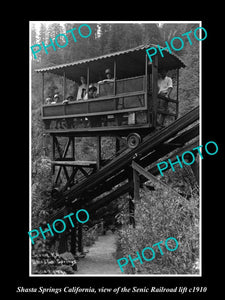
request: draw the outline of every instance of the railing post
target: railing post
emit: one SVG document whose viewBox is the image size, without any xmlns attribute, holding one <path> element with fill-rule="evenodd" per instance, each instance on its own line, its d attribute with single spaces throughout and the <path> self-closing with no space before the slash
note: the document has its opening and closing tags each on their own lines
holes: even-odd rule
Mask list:
<svg viewBox="0 0 225 300">
<path fill-rule="evenodd" d="M 134 217 L 135 211 L 134 194 L 134 189 L 132 189 L 129 193 L 129 222 L 131 226 L 132 224 L 134 229 L 135 227 L 135 215 Z M 132 173 L 128 175 L 128 181 L 132 183 L 134 186 Z"/>
<path fill-rule="evenodd" d="M 114 59 L 114 97 L 116 94 L 116 59 Z"/>
<path fill-rule="evenodd" d="M 66 79 L 65 72 L 63 72 L 63 100 L 65 100 L 66 96 Z"/>
<path fill-rule="evenodd" d="M 43 106 L 45 102 L 44 95 L 44 73 L 42 73 L 42 102 Z"/>
<path fill-rule="evenodd" d="M 152 92 L 153 110 L 153 116 L 154 114 L 153 122 L 153 126 L 156 127 L 157 117 L 158 97 L 157 99 L 158 91 L 158 55 L 156 55 L 153 57 L 152 66 Z"/>
<path fill-rule="evenodd" d="M 147 122 L 150 123 L 150 97 L 148 97 L 148 71 L 147 73 L 148 63 L 149 59 L 148 58 L 147 52 L 146 51 L 145 58 L 145 77 L 143 78 L 144 88 L 145 96 L 144 94 L 145 100 L 145 107 L 147 107 Z"/>
</svg>

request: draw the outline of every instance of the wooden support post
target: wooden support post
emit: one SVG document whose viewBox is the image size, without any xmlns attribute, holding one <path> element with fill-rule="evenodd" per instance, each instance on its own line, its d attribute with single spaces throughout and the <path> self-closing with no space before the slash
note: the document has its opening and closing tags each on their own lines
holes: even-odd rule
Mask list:
<svg viewBox="0 0 225 300">
<path fill-rule="evenodd" d="M 134 189 L 129 192 L 129 222 L 131 226 L 132 224 L 134 229 L 135 227 L 135 221 L 134 214 L 135 210 L 134 201 Z M 133 186 L 133 182 L 132 172 L 130 176 L 130 173 L 128 176 L 128 180 L 130 183 L 131 181 Z"/>
<path fill-rule="evenodd" d="M 50 136 L 52 137 L 51 142 L 52 140 L 52 161 L 56 160 L 55 159 L 55 136 L 54 135 Z M 52 175 L 53 177 L 55 173 L 55 165 L 51 165 L 51 169 Z"/>
<path fill-rule="evenodd" d="M 97 170 L 99 170 L 101 165 L 101 136 L 97 136 L 96 138 L 97 140 L 97 145 L 96 150 L 97 148 Z"/>
<path fill-rule="evenodd" d="M 46 103 L 45 102 L 44 95 L 44 73 L 42 73 L 42 104 Z"/>
<path fill-rule="evenodd" d="M 139 194 L 140 188 L 140 179 L 138 173 L 134 168 L 133 170 L 133 176 L 134 192 L 134 201 L 139 201 L 140 199 L 140 192 Z"/>
<path fill-rule="evenodd" d="M 116 95 L 116 59 L 114 59 L 114 95 Z"/>
<path fill-rule="evenodd" d="M 74 161 L 75 161 L 75 156 L 76 158 L 75 153 L 75 137 L 73 137 L 75 136 L 71 137 L 71 153 L 72 151 L 71 155 Z"/>
<path fill-rule="evenodd" d="M 75 138 L 73 135 L 71 138 L 71 153 L 72 151 L 71 155 L 73 160 L 75 161 L 76 158 L 75 153 Z M 72 167 L 71 177 L 74 173 L 75 173 L 75 171 L 76 167 Z M 73 185 L 75 182 L 75 176 L 74 174 L 72 181 Z"/>
<path fill-rule="evenodd" d="M 115 146 L 116 150 L 115 148 L 117 154 L 118 151 L 119 153 L 120 147 L 120 141 L 116 136 L 116 145 Z"/>
<path fill-rule="evenodd" d="M 145 79 L 144 83 L 145 97 L 145 106 L 147 106 L 147 122 L 150 123 L 150 96 L 148 99 L 148 74 L 147 70 L 148 66 L 148 61 L 149 61 L 147 53 L 145 55 Z"/>
<path fill-rule="evenodd" d="M 183 197 L 175 190 L 168 185 L 158 179 L 157 178 L 135 162 L 133 160 L 132 164 L 132 168 L 134 169 L 142 175 L 144 176 L 149 180 L 153 181 L 153 182 L 158 184 L 162 186 L 168 190 L 172 193 L 173 193 L 178 197 L 184 199 L 185 201 L 187 200 Z"/>
<path fill-rule="evenodd" d="M 158 78 L 158 55 L 156 55 L 153 57 L 152 66 L 152 92 L 153 110 L 153 116 L 154 114 L 153 121 L 153 126 L 156 127 L 157 117 L 158 99 L 158 84 L 157 86 Z"/>
<path fill-rule="evenodd" d="M 65 158 L 70 145 L 71 140 L 69 137 L 67 143 L 63 152 L 63 154 L 59 144 L 57 139 L 55 137 L 55 144 L 57 148 L 60 158 L 61 159 Z M 55 180 L 55 185 L 57 184 L 61 171 L 62 167 L 63 168 L 65 175 L 67 179 L 68 180 L 69 180 L 69 176 L 67 171 L 66 166 L 60 166 Z"/>
<path fill-rule="evenodd" d="M 131 226 L 132 224 L 134 229 L 135 227 L 135 219 L 134 217 L 135 209 L 133 197 L 130 197 L 129 202 L 129 222 Z"/>
</svg>

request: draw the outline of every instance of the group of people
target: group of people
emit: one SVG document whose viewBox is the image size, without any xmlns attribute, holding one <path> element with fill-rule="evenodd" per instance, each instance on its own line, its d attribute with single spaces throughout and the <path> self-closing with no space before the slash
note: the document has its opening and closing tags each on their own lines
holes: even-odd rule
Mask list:
<svg viewBox="0 0 225 300">
<path fill-rule="evenodd" d="M 81 85 L 79 86 L 76 98 L 77 101 L 84 100 L 92 99 L 98 97 L 99 91 L 99 83 L 114 81 L 111 70 L 109 68 L 105 70 L 105 74 L 106 78 L 104 80 L 100 81 L 96 84 L 91 83 L 88 88 L 87 90 L 87 84 L 86 79 L 83 75 L 80 78 Z M 158 84 L 158 95 L 165 96 L 163 97 L 169 98 L 173 87 L 172 79 L 171 78 L 167 76 L 167 70 L 163 69 L 159 71 Z M 168 101 L 159 98 L 158 108 L 163 110 L 166 111 L 168 110 Z M 50 97 L 46 99 L 46 104 L 54 104 L 60 102 L 59 99 L 59 95 L 58 93 L 54 95 L 53 99 L 52 101 Z M 165 120 L 165 114 L 159 114 L 159 119 L 158 117 L 157 124 L 159 125 L 163 125 Z M 70 96 L 65 100 L 63 102 L 67 101 L 71 101 L 75 100 L 73 96 Z"/>
<path fill-rule="evenodd" d="M 80 77 L 81 84 L 79 87 L 76 100 L 78 101 L 81 100 L 86 100 L 90 99 L 95 98 L 98 96 L 99 92 L 99 84 L 102 83 L 107 82 L 114 81 L 114 78 L 112 78 L 112 73 L 110 69 L 109 68 L 105 70 L 105 73 L 106 79 L 103 80 L 98 82 L 97 84 L 93 84 L 93 83 L 89 85 L 88 92 L 87 91 L 87 87 L 86 78 L 83 76 Z"/>
<path fill-rule="evenodd" d="M 84 76 L 80 76 L 80 82 L 81 84 L 79 86 L 76 98 L 72 97 L 74 96 L 69 96 L 62 102 L 78 100 L 76 101 L 92 99 L 98 97 L 99 91 L 99 84 L 102 83 L 107 82 L 114 81 L 114 78 L 112 77 L 112 73 L 110 69 L 109 68 L 105 70 L 105 74 L 106 78 L 105 79 L 100 81 L 95 84 L 91 83 L 87 89 L 87 82 L 85 77 Z M 54 95 L 53 99 L 52 99 L 49 97 L 46 99 L 45 104 L 55 104 L 60 102 L 60 98 L 58 93 Z"/>
</svg>

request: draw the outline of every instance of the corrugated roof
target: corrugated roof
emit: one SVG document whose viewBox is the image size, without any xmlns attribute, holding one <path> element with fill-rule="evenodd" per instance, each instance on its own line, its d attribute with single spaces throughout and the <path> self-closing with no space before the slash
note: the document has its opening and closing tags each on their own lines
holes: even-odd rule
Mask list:
<svg viewBox="0 0 225 300">
<path fill-rule="evenodd" d="M 117 78 L 122 77 L 120 78 L 126 77 L 144 74 L 145 61 L 145 57 L 146 49 L 153 47 L 158 47 L 154 44 L 144 44 L 133 48 L 103 55 L 91 58 L 85 59 L 80 60 L 69 63 L 62 64 L 44 68 L 37 69 L 34 71 L 43 73 L 48 72 L 53 73 L 59 75 L 63 75 L 64 71 L 66 72 L 66 77 L 73 80 L 79 79 L 80 75 L 85 75 L 87 65 L 89 65 L 91 71 L 99 74 L 100 77 L 104 76 L 104 72 L 105 68 L 113 68 L 113 61 L 116 56 L 117 63 Z M 163 52 L 164 57 L 159 56 L 159 67 L 162 66 L 168 69 L 174 69 L 178 68 L 185 67 L 184 63 L 176 54 L 170 54 L 167 50 Z M 98 79 L 92 74 L 93 79 Z M 104 65 L 101 64 L 104 62 Z"/>
</svg>

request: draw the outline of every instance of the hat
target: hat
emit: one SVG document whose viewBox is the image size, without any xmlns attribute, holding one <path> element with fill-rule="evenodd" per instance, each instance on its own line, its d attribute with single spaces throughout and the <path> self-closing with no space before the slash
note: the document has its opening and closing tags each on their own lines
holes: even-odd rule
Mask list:
<svg viewBox="0 0 225 300">
<path fill-rule="evenodd" d="M 89 90 L 92 89 L 95 91 L 97 90 L 96 86 L 95 86 L 92 84 L 89 85 Z"/>
<path fill-rule="evenodd" d="M 111 74 L 111 70 L 110 69 L 106 69 L 105 72 L 105 74 Z"/>
</svg>

